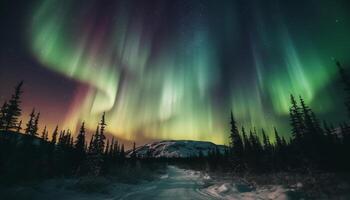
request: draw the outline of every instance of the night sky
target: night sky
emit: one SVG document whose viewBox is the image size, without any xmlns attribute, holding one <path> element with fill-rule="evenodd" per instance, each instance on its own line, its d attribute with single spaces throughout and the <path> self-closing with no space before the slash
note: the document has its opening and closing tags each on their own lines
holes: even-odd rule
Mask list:
<svg viewBox="0 0 350 200">
<path fill-rule="evenodd" d="M 41 112 L 41 126 L 48 125 L 50 132 L 57 123 L 60 128 L 75 130 L 84 119 L 91 132 L 95 129 L 101 115 L 105 110 L 108 132 L 124 140 L 135 140 L 140 143 L 150 140 L 163 139 L 182 139 L 205 140 L 223 144 L 227 142 L 230 110 L 232 109 L 239 125 L 258 129 L 265 128 L 273 136 L 272 129 L 275 125 L 282 135 L 289 135 L 289 94 L 301 95 L 323 121 L 340 122 L 345 120 L 342 91 L 334 61 L 335 57 L 346 65 L 350 63 L 350 6 L 347 0 L 311 0 L 307 1 L 247 0 L 232 1 L 216 0 L 209 1 L 185 0 L 134 1 L 90 0 L 75 1 L 71 0 L 19 1 L 1 1 L 0 62 L 0 103 L 9 98 L 13 88 L 20 80 L 24 80 L 23 119 L 27 120 L 29 112 L 34 107 Z"/>
</svg>

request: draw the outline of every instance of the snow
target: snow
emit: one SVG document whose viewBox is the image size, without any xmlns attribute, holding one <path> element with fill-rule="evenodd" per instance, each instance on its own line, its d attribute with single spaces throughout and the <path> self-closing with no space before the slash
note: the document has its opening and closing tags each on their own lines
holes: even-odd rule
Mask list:
<svg viewBox="0 0 350 200">
<path fill-rule="evenodd" d="M 197 156 L 201 154 L 205 156 L 211 151 L 215 150 L 217 148 L 223 155 L 225 148 L 223 145 L 217 145 L 211 142 L 194 141 L 188 140 L 164 140 L 166 141 L 155 142 L 149 143 L 142 146 L 136 148 L 136 153 L 138 157 L 153 157 L 158 158 L 162 157 L 171 158 L 182 158 L 186 157 Z M 127 155 L 130 156 L 133 152 L 128 150 Z"/>
<path fill-rule="evenodd" d="M 27 187 L 19 186 L 10 190 L 0 192 L 7 199 L 29 199 L 75 200 L 110 200 L 114 199 L 133 200 L 143 199 L 152 200 L 167 200 L 171 199 L 182 200 L 205 200 L 212 199 L 233 200 L 244 199 L 242 200 L 259 199 L 281 200 L 288 199 L 286 193 L 288 191 L 281 186 L 267 186 L 259 188 L 252 188 L 246 185 L 236 183 L 225 180 L 214 180 L 208 174 L 196 171 L 180 169 L 174 166 L 169 166 L 166 174 L 162 175 L 159 179 L 149 182 L 144 182 L 137 184 L 126 184 L 115 182 L 101 178 L 95 178 L 83 180 L 73 179 L 61 179 L 49 180 L 33 186 Z M 98 189 L 92 192 L 90 188 Z"/>
<path fill-rule="evenodd" d="M 202 191 L 209 195 L 220 199 L 229 200 L 237 200 L 241 199 L 245 200 L 256 199 L 282 200 L 288 199 L 287 194 L 287 190 L 285 189 L 281 186 L 274 186 L 264 187 L 256 189 L 252 189 L 248 191 L 241 191 L 238 189 L 238 185 L 231 183 L 226 182 L 224 183 L 217 183 L 205 189 Z"/>
<path fill-rule="evenodd" d="M 303 184 L 299 182 L 296 184 L 297 189 L 298 188 L 302 188 L 303 186 Z"/>
</svg>

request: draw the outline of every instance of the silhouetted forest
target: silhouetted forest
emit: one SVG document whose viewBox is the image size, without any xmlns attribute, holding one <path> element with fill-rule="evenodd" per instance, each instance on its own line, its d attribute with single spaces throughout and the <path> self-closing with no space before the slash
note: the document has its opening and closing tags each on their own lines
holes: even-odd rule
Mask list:
<svg viewBox="0 0 350 200">
<path fill-rule="evenodd" d="M 0 183 L 10 183 L 19 181 L 34 180 L 47 178 L 60 177 L 95 176 L 99 176 L 114 173 L 112 174 L 126 175 L 131 172 L 138 177 L 137 170 L 149 168 L 149 164 L 145 162 L 141 163 L 136 163 L 136 157 L 126 158 L 125 154 L 124 145 L 119 143 L 113 138 L 107 139 L 105 135 L 105 128 L 107 125 L 105 119 L 105 114 L 103 114 L 94 134 L 92 134 L 89 141 L 87 141 L 87 133 L 84 122 L 82 123 L 78 133 L 74 134 L 69 130 L 59 130 L 58 125 L 50 135 L 46 127 L 39 133 L 39 129 L 40 113 L 33 109 L 29 116 L 29 120 L 22 129 L 21 112 L 21 98 L 23 81 L 15 87 L 15 91 L 8 102 L 4 102 L 0 110 Z M 76 135 L 75 139 L 72 135 Z"/>
<path fill-rule="evenodd" d="M 147 170 L 146 165 L 163 163 L 183 165 L 198 169 L 204 169 L 213 171 L 217 170 L 235 172 L 271 172 L 282 171 L 305 172 L 309 170 L 342 171 L 350 171 L 350 161 L 347 155 L 350 151 L 350 127 L 348 123 L 343 123 L 335 125 L 331 124 L 326 121 L 321 122 L 313 111 L 305 102 L 302 97 L 296 97 L 290 94 L 290 137 L 284 139 L 275 128 L 272 139 L 262 128 L 259 132 L 255 129 L 247 130 L 243 127 L 238 127 L 232 111 L 231 113 L 229 147 L 222 154 L 218 149 L 214 149 L 207 155 L 200 154 L 189 158 L 138 158 L 135 152 L 135 142 L 132 152 L 127 157 L 123 145 L 113 138 L 108 140 L 105 135 L 106 121 L 103 113 L 94 133 L 87 142 L 85 123 L 82 123 L 78 133 L 74 134 L 69 130 L 59 130 L 58 125 L 50 135 L 46 127 L 39 133 L 40 112 L 33 109 L 24 128 L 22 128 L 21 113 L 22 81 L 15 88 L 14 93 L 9 100 L 4 102 L 0 110 L 0 175 L 2 183 L 57 177 L 96 176 L 106 175 L 117 172 L 121 173 L 130 168 L 134 169 Z M 345 107 L 350 117 L 350 76 L 338 61 L 337 65 L 346 96 Z"/>
<path fill-rule="evenodd" d="M 325 120 L 321 121 L 318 119 L 316 114 L 305 102 L 301 96 L 296 97 L 291 93 L 290 98 L 289 121 L 291 129 L 289 137 L 282 137 L 275 127 L 273 134 L 268 134 L 262 129 L 258 131 L 254 128 L 246 131 L 245 127 L 238 127 L 236 119 L 231 111 L 229 146 L 223 155 L 216 148 L 206 157 L 199 155 L 191 158 L 177 159 L 176 163 L 180 163 L 184 166 L 203 170 L 216 171 L 227 171 L 240 173 L 245 172 L 263 173 L 274 172 L 291 172 L 306 173 L 312 171 L 347 172 L 350 170 L 350 160 L 347 158 L 350 151 L 350 125 L 344 122 L 336 125 L 330 123 Z M 347 71 L 343 68 L 339 62 L 336 62 L 346 97 L 345 102 L 345 107 L 350 117 L 350 77 Z M 272 135 L 275 137 L 268 137 L 268 135 Z"/>
<path fill-rule="evenodd" d="M 274 138 L 269 138 L 263 128 L 260 132 L 255 129 L 247 131 L 244 127 L 239 128 L 235 119 L 231 111 L 231 119 L 230 123 L 231 127 L 230 136 L 230 144 L 228 154 L 222 158 L 214 156 L 214 161 L 210 162 L 216 169 L 218 166 L 216 159 L 224 160 L 220 166 L 222 168 L 232 170 L 235 172 L 249 171 L 254 172 L 274 172 L 278 171 L 307 172 L 311 170 L 338 171 L 350 171 L 350 161 L 347 156 L 350 151 L 350 127 L 348 123 L 342 123 L 335 125 L 325 121 L 320 121 L 313 110 L 307 105 L 301 96 L 297 98 L 291 94 L 290 97 L 289 122 L 291 128 L 290 133 L 290 137 L 286 138 L 282 137 L 274 127 Z M 350 117 L 350 77 L 346 71 L 339 62 L 336 62 L 342 82 L 346 96 L 345 103 L 345 107 Z"/>
</svg>

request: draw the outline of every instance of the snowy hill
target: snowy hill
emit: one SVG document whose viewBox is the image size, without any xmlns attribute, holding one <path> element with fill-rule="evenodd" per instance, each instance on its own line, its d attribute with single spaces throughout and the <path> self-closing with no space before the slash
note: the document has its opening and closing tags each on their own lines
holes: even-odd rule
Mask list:
<svg viewBox="0 0 350 200">
<path fill-rule="evenodd" d="M 196 141 L 186 140 L 168 140 L 164 141 L 154 142 L 140 146 L 136 148 L 136 153 L 138 157 L 153 157 L 158 158 L 162 157 L 171 158 L 183 158 L 193 156 L 197 156 L 201 154 L 205 156 L 209 153 L 217 149 L 219 151 L 223 154 L 225 150 L 225 146 L 221 145 L 217 145 L 211 142 Z M 127 151 L 127 156 L 131 156 L 133 150 Z"/>
</svg>

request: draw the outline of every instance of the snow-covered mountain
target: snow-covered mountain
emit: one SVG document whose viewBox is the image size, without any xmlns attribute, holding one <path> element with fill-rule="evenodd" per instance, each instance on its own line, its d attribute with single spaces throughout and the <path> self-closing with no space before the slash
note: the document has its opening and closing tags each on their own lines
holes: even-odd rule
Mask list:
<svg viewBox="0 0 350 200">
<path fill-rule="evenodd" d="M 193 156 L 197 156 L 201 154 L 204 156 L 208 155 L 208 153 L 213 151 L 217 149 L 221 153 L 223 154 L 225 150 L 225 146 L 221 145 L 217 145 L 211 142 L 196 141 L 186 140 L 167 140 L 165 141 L 153 142 L 140 146 L 135 149 L 138 157 L 153 157 L 158 158 L 162 157 L 171 158 L 183 158 Z M 131 156 L 133 150 L 127 152 L 127 156 Z"/>
</svg>

